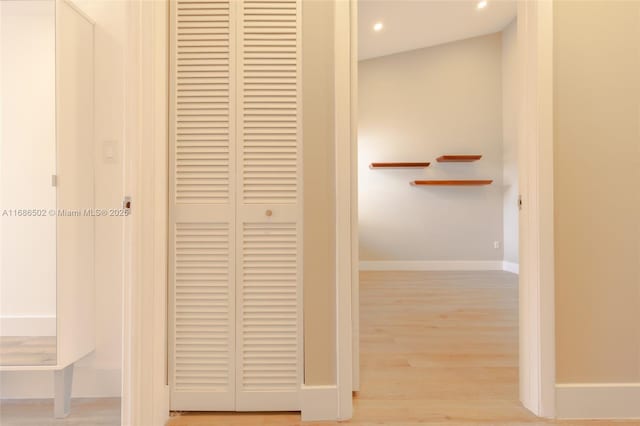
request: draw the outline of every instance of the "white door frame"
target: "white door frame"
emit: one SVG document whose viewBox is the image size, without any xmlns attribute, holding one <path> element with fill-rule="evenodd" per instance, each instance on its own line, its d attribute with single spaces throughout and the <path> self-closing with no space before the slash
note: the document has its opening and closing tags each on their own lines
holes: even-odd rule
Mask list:
<svg viewBox="0 0 640 426">
<path fill-rule="evenodd" d="M 353 364 L 354 334 L 352 328 L 357 322 L 353 321 L 352 296 L 354 278 L 358 270 L 358 262 L 354 261 L 352 249 L 356 242 L 357 223 L 352 223 L 352 207 L 357 201 L 357 193 L 352 178 L 354 143 L 354 130 L 357 130 L 357 121 L 352 119 L 357 111 L 353 102 L 357 100 L 357 93 L 352 91 L 354 84 L 354 73 L 352 69 L 354 57 L 357 64 L 357 45 L 353 45 L 357 29 L 356 13 L 358 0 L 334 0 L 334 112 L 336 211 L 336 309 L 337 316 L 336 328 L 338 407 L 338 420 L 351 419 L 353 410 L 352 400 L 353 382 Z"/>
<path fill-rule="evenodd" d="M 553 155 L 553 0 L 525 0 L 518 4 L 518 38 L 520 91 L 522 95 L 520 107 L 518 155 L 519 178 L 523 207 L 520 213 L 520 375 L 520 398 L 525 407 L 538 416 L 551 418 L 555 416 L 555 309 L 554 258 Z"/>
<path fill-rule="evenodd" d="M 125 124 L 125 193 L 132 197 L 132 214 L 125 221 L 125 232 L 123 316 L 122 424 L 128 426 L 162 426 L 169 417 L 169 398 L 166 363 L 167 349 L 167 265 L 168 163 L 168 0 L 134 0 L 129 3 L 127 14 L 126 91 Z"/>
<path fill-rule="evenodd" d="M 519 154 L 518 166 L 523 207 L 520 216 L 521 227 L 520 310 L 520 398 L 526 408 L 541 417 L 555 417 L 555 324 L 554 283 L 553 205 L 553 0 L 521 0 L 518 5 L 518 34 L 520 89 L 523 94 L 520 107 Z M 357 129 L 357 0 L 337 1 L 335 19 L 335 92 L 336 192 L 336 217 L 338 372 L 340 418 L 351 417 L 351 392 L 358 387 L 358 361 L 351 356 L 357 351 L 358 328 L 357 307 L 358 287 L 357 272 L 357 234 L 357 182 L 353 177 L 356 167 L 357 140 L 355 136 Z"/>
</svg>

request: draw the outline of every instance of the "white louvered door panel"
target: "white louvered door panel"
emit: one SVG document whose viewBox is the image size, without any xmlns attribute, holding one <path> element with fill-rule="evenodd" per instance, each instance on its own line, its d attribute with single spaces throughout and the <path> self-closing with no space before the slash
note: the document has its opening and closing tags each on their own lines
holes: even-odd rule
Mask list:
<svg viewBox="0 0 640 426">
<path fill-rule="evenodd" d="M 170 276 L 169 379 L 171 391 L 171 410 L 235 410 L 235 174 L 235 54 L 234 0 L 176 0 L 172 2 L 171 71 L 170 228 Z"/>
<path fill-rule="evenodd" d="M 240 411 L 269 410 L 299 410 L 299 393 L 302 381 L 302 341 L 301 290 L 302 264 L 301 105 L 300 4 L 298 0 L 240 0 L 238 4 L 238 30 L 237 179 L 237 236 L 236 295 L 237 305 L 236 342 L 236 409 Z"/>
<path fill-rule="evenodd" d="M 173 0 L 172 5 L 171 99 L 170 220 L 170 361 L 171 409 L 176 410 L 200 410 L 213 411 L 298 410 L 302 373 L 302 297 L 300 281 L 302 276 L 301 109 L 300 0 Z"/>
</svg>

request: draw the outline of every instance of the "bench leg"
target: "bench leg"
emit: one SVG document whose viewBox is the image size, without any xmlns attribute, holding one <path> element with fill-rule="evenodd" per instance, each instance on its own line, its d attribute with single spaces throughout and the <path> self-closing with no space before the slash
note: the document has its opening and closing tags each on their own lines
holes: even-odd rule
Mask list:
<svg viewBox="0 0 640 426">
<path fill-rule="evenodd" d="M 56 370 L 54 373 L 54 412 L 55 418 L 63 418 L 68 416 L 70 412 L 71 393 L 73 377 L 73 364 L 70 365 L 61 370 Z"/>
</svg>

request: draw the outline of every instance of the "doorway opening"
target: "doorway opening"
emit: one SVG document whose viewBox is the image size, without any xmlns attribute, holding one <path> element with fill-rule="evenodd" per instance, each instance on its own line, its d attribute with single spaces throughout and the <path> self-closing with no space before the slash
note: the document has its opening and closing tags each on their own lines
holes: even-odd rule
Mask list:
<svg viewBox="0 0 640 426">
<path fill-rule="evenodd" d="M 518 311 L 519 233 L 518 133 L 520 100 L 517 2 L 358 2 L 358 146 L 358 210 L 360 283 L 354 308 L 359 314 L 359 340 L 354 341 L 354 354 L 359 355 L 360 368 L 355 367 L 354 384 L 361 399 L 399 408 L 388 412 L 389 420 L 401 420 L 409 407 L 422 411 L 420 418 L 457 419 L 476 411 L 481 416 L 506 416 L 523 421 L 533 416 L 519 403 L 519 330 Z"/>
</svg>

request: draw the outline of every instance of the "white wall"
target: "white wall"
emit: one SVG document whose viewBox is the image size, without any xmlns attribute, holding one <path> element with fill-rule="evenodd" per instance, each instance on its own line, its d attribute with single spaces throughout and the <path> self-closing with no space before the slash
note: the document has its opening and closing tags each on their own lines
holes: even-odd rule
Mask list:
<svg viewBox="0 0 640 426">
<path fill-rule="evenodd" d="M 504 187 L 503 204 L 504 261 L 516 265 L 519 261 L 519 227 L 518 222 L 519 218 L 518 199 L 518 159 L 517 146 L 518 130 L 517 126 L 518 120 L 518 94 L 517 71 L 518 62 L 517 45 L 517 21 L 515 20 L 502 31 L 502 64 L 503 134 L 503 183 Z"/>
<path fill-rule="evenodd" d="M 43 209 L 47 211 L 56 207 L 56 193 L 51 184 L 51 175 L 55 173 L 55 13 L 53 0 L 31 1 L 0 1 L 0 101 L 1 105 L 0 192 L 0 211 L 7 209 Z M 12 217 L 2 216 L 0 229 L 0 335 L 54 335 L 56 308 L 56 217 Z"/>
<path fill-rule="evenodd" d="M 501 33 L 490 35 L 360 62 L 359 88 L 359 195 L 360 257 L 362 261 L 486 261 L 503 262 L 503 248 L 494 249 L 494 241 L 502 242 L 503 238 L 502 80 Z M 411 187 L 408 182 L 417 179 L 494 179 L 494 184 L 484 187 Z M 423 170 L 372 170 L 367 166 L 374 161 L 432 161 L 431 167 Z M 442 154 L 483 154 L 483 159 L 475 163 L 459 164 L 436 163 L 435 159 Z"/>
<path fill-rule="evenodd" d="M 95 125 L 96 157 L 95 162 L 96 208 L 119 208 L 123 195 L 123 150 L 125 90 L 124 79 L 127 10 L 125 1 L 113 0 L 77 0 L 76 4 L 96 21 L 95 34 L 95 102 Z M 96 313 L 96 351 L 75 365 L 73 397 L 119 396 L 121 391 L 120 372 L 122 353 L 122 254 L 123 218 L 109 217 L 96 218 Z M 0 397 L 9 398 L 32 397 L 30 398 L 52 397 L 52 384 L 51 373 L 2 373 L 0 384 Z M 114 157 L 108 158 L 111 151 Z"/>
</svg>

